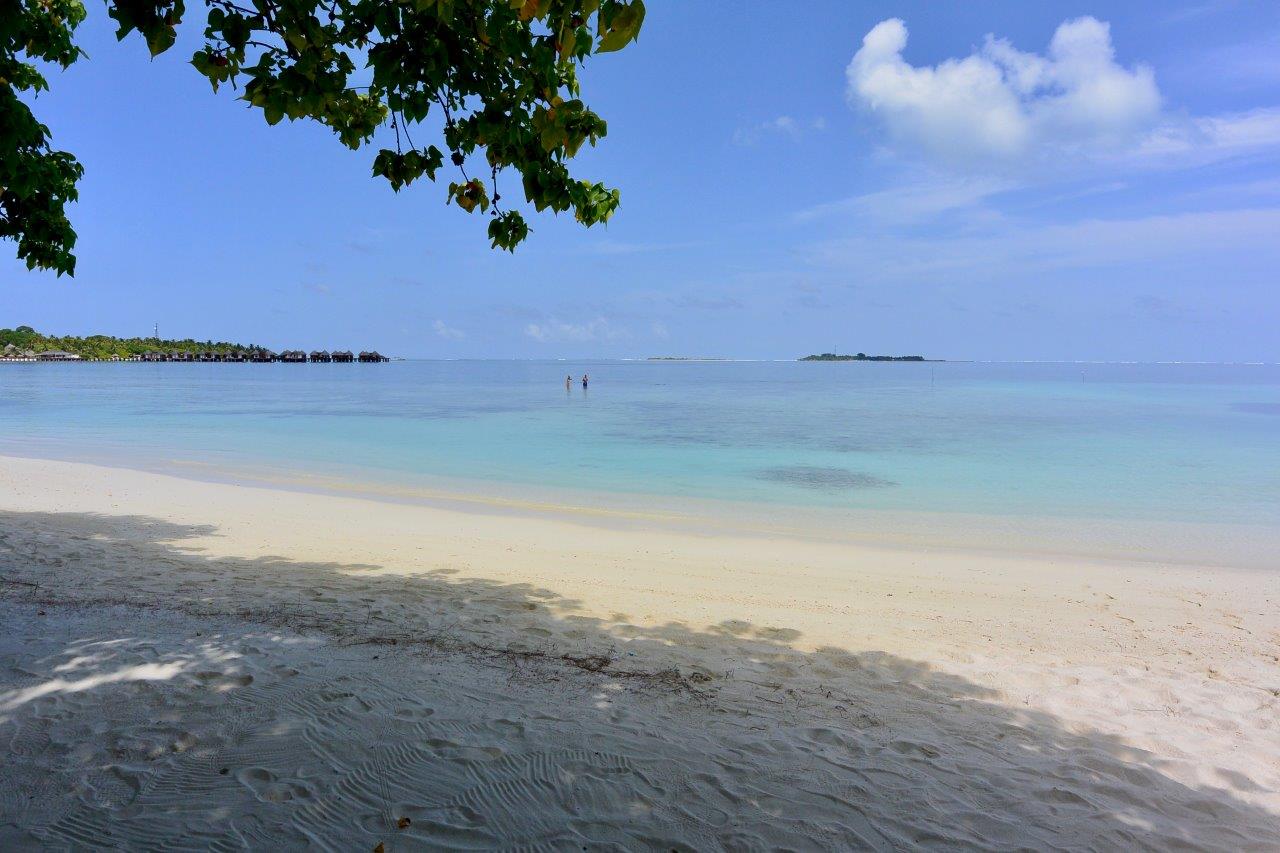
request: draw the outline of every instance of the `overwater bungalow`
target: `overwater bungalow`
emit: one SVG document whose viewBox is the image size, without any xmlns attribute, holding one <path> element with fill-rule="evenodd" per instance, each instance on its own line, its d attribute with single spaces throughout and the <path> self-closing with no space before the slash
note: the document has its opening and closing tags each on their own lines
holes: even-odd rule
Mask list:
<svg viewBox="0 0 1280 853">
<path fill-rule="evenodd" d="M 358 360 L 363 363 L 375 363 L 389 361 L 389 359 L 376 351 L 369 352 L 363 351 L 359 353 Z"/>
<path fill-rule="evenodd" d="M 331 356 L 331 360 L 336 363 L 350 363 L 354 361 L 355 357 L 351 351 L 334 351 Z"/>
<path fill-rule="evenodd" d="M 309 356 L 310 363 L 328 363 L 332 361 L 332 357 L 328 351 L 312 351 Z"/>
<path fill-rule="evenodd" d="M 40 361 L 77 361 L 82 359 L 80 355 L 64 351 L 53 350 L 36 353 L 36 359 Z"/>
<path fill-rule="evenodd" d="M 0 360 L 9 361 L 32 361 L 36 360 L 36 355 L 34 351 L 30 349 L 22 350 L 15 345 L 11 343 L 5 346 L 3 350 L 0 350 Z"/>
<path fill-rule="evenodd" d="M 280 361 L 287 363 L 306 363 L 307 359 L 306 352 L 299 350 L 288 350 L 281 352 Z"/>
<path fill-rule="evenodd" d="M 280 357 L 275 352 L 265 349 L 256 349 L 250 351 L 250 361 L 257 363 L 268 363 L 278 361 Z"/>
</svg>

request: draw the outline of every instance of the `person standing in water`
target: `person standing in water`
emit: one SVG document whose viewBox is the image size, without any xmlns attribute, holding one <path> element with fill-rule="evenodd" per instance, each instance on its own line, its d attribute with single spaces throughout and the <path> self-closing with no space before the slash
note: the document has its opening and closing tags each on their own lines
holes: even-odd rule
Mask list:
<svg viewBox="0 0 1280 853">
<path fill-rule="evenodd" d="M 565 386 L 567 392 L 571 391 L 572 379 L 571 375 L 566 375 Z"/>
<path fill-rule="evenodd" d="M 588 382 L 589 378 L 587 374 L 584 373 L 582 380 L 582 387 L 585 391 L 588 387 Z"/>
</svg>

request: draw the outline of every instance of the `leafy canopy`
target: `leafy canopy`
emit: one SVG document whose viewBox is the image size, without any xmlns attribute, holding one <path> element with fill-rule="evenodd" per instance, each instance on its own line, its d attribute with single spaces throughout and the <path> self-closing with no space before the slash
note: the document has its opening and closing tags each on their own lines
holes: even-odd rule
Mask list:
<svg viewBox="0 0 1280 853">
<path fill-rule="evenodd" d="M 115 357 L 126 359 L 152 351 L 189 353 L 196 354 L 211 351 L 222 354 L 243 353 L 258 349 L 257 345 L 187 339 L 176 340 L 152 338 L 119 338 L 103 335 L 93 335 L 85 337 L 48 335 L 35 331 L 31 326 L 20 326 L 15 329 L 0 328 L 0 357 L 4 357 L 6 347 L 12 346 L 19 354 L 28 351 L 36 353 L 54 350 L 70 352 L 88 359 L 108 359 Z"/>
<path fill-rule="evenodd" d="M 449 183 L 447 200 L 466 212 L 489 213 L 488 235 L 494 248 L 513 250 L 530 232 L 523 215 L 502 205 L 498 178 L 510 168 L 519 174 L 525 200 L 539 211 L 570 212 L 586 226 L 607 221 L 619 204 L 618 190 L 572 177 L 566 164 L 586 142 L 593 145 L 606 134 L 606 123 L 579 99 L 578 68 L 593 54 L 619 50 L 637 38 L 646 12 L 642 0 L 206 0 L 205 44 L 190 62 L 215 88 L 230 85 L 273 126 L 283 119 L 311 119 L 330 128 L 344 145 L 355 150 L 371 142 L 378 128 L 390 125 L 396 146 L 377 151 L 372 174 L 385 178 L 396 191 L 422 177 L 434 180 L 447 159 L 459 178 Z M 84 170 L 71 154 L 51 148 L 49 128 L 39 123 L 19 93 L 37 93 L 48 88 L 40 65 L 69 66 L 84 55 L 72 38 L 86 14 L 81 0 L 0 0 L 0 238 L 13 239 L 28 267 L 74 274 L 76 235 L 65 212 Z M 172 47 L 186 11 L 184 0 L 106 0 L 120 40 L 137 31 L 154 57 Z M 411 130 L 431 117 L 441 132 L 431 134 L 444 146 L 415 144 Z"/>
</svg>

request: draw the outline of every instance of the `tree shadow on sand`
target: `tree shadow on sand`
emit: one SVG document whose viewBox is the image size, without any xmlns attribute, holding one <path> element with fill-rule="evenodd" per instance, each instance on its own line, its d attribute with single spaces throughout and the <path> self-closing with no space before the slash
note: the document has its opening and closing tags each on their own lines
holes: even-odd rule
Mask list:
<svg viewBox="0 0 1280 853">
<path fill-rule="evenodd" d="M 384 837 L 358 814 L 412 810 L 414 824 L 384 831 L 422 845 L 619 844 L 623 846 L 848 848 L 916 846 L 1275 849 L 1280 843 L 1276 816 L 1242 799 L 1253 783 L 1239 776 L 1222 787 L 1191 787 L 1161 771 L 1168 762 L 1108 734 L 1072 729 L 1050 714 L 1003 704 L 993 690 L 922 663 L 874 650 L 795 649 L 798 631 L 734 620 L 703 630 L 680 623 L 637 625 L 622 613 L 605 620 L 584 614 L 579 600 L 535 585 L 498 583 L 446 568 L 426 574 L 387 574 L 395 566 L 207 556 L 189 543 L 218 531 L 135 516 L 0 512 L 0 604 L 11 643 L 0 649 L 0 743 L 11 766 L 42 769 L 43 788 L 21 773 L 0 779 L 0 840 L 157 847 L 171 842 L 158 815 L 224 796 L 205 830 L 186 823 L 187 844 L 233 847 L 318 842 L 344 847 Z M 199 760 L 170 746 L 158 757 L 132 753 L 116 739 L 117 759 L 86 757 L 75 736 L 125 726 L 113 717 L 148 700 L 139 690 L 174 690 L 181 683 L 195 715 L 223 703 L 239 703 L 238 727 L 208 734 L 224 751 Z M 336 709 L 307 720 L 337 720 L 314 753 L 344 770 L 325 780 L 236 769 L 232 747 L 266 752 L 289 737 L 288 715 L 311 701 L 354 701 L 335 687 L 361 680 L 366 705 L 393 705 L 375 739 Z M 548 731 L 580 749 L 520 765 L 459 758 L 463 749 L 497 749 L 499 724 L 516 726 L 531 744 Z M 474 720 L 428 723 L 409 712 L 445 689 L 449 662 L 472 667 L 477 687 L 453 685 Z M 282 696 L 288 644 L 266 628 L 316 638 L 332 661 Z M 627 813 L 606 828 L 602 816 L 617 808 L 605 782 L 630 778 L 619 767 L 636 773 Z M 119 612 L 119 629 L 78 633 L 82 613 Z M 48 653 L 23 656 L 55 615 L 65 627 Z M 98 724 L 76 729 L 58 697 L 72 695 Z M 75 809 L 60 818 L 30 803 L 40 797 L 61 797 Z M 253 679 L 235 673 L 247 647 L 265 661 Z M 378 769 L 378 785 L 357 785 L 367 763 Z M 146 742 L 146 725 L 135 720 L 130 736 Z M 349 813 L 331 805 L 343 797 L 356 804 Z M 132 821 L 153 835 L 127 834 Z M 387 682 L 395 673 L 432 673 Z M 244 623 L 253 643 L 233 634 Z M 643 706 L 650 716 L 625 717 Z"/>
</svg>

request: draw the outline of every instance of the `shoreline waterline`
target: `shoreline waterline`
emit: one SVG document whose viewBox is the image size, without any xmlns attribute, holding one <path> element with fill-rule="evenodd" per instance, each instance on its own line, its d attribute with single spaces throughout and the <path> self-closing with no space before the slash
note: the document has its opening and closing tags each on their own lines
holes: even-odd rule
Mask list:
<svg viewBox="0 0 1280 853">
<path fill-rule="evenodd" d="M 30 455 L 0 452 L 0 460 L 47 462 L 147 473 L 189 481 L 304 495 L 317 495 L 470 514 L 553 520 L 602 529 L 678 532 L 700 536 L 776 539 L 889 549 L 910 552 L 945 552 L 1085 560 L 1098 563 L 1145 564 L 1217 569 L 1274 570 L 1280 568 L 1280 531 L 1259 525 L 1005 516 L 975 513 L 909 512 L 866 509 L 847 511 L 792 505 L 669 496 L 608 493 L 560 488 L 532 489 L 523 484 L 441 477 L 415 477 L 414 485 L 358 478 L 362 471 L 320 473 L 265 466 L 228 466 L 192 459 L 160 459 L 144 465 L 133 459 L 105 459 L 92 455 Z"/>
</svg>

